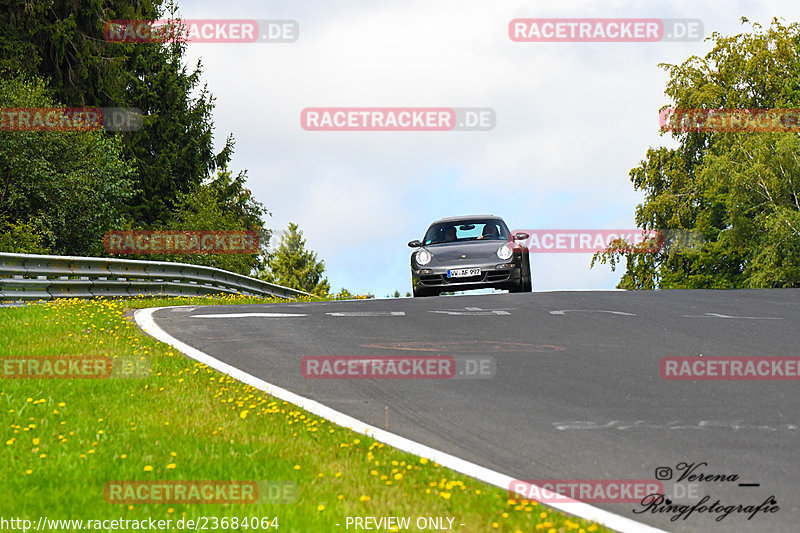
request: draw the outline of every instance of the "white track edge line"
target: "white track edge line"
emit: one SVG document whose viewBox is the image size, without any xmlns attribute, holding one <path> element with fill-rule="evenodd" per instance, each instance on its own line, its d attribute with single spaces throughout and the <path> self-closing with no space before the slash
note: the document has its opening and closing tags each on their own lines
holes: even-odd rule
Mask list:
<svg viewBox="0 0 800 533">
<path fill-rule="evenodd" d="M 170 306 L 135 310 L 134 320 L 147 334 L 173 347 L 189 357 L 277 398 L 290 403 L 341 426 L 362 434 L 406 452 L 429 460 L 463 474 L 506 490 L 515 479 L 509 476 L 489 469 L 365 423 L 308 398 L 303 397 L 285 389 L 278 387 L 238 369 L 178 340 L 167 333 L 154 322 L 153 313 Z M 623 533 L 665 533 L 667 532 L 582 502 L 568 503 L 544 503 L 542 504 L 585 519 L 597 522 Z M 541 488 L 531 484 L 541 492 Z"/>
</svg>

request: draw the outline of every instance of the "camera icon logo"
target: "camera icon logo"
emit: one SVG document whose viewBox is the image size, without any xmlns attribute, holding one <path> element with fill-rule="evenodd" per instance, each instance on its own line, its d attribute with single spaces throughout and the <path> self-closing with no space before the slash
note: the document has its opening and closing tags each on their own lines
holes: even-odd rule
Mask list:
<svg viewBox="0 0 800 533">
<path fill-rule="evenodd" d="M 655 469 L 655 479 L 663 481 L 672 479 L 673 473 L 671 467 L 659 467 Z"/>
</svg>

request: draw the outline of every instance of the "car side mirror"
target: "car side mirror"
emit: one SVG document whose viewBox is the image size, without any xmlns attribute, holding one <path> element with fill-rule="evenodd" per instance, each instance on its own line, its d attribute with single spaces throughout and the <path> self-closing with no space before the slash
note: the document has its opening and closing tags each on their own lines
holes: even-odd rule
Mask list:
<svg viewBox="0 0 800 533">
<path fill-rule="evenodd" d="M 408 243 L 408 246 L 414 248 L 421 247 L 422 245 L 422 243 L 418 240 L 413 240 Z"/>
<path fill-rule="evenodd" d="M 529 234 L 523 232 L 519 232 L 515 234 L 514 235 L 514 240 L 524 240 L 529 238 L 530 237 Z"/>
</svg>

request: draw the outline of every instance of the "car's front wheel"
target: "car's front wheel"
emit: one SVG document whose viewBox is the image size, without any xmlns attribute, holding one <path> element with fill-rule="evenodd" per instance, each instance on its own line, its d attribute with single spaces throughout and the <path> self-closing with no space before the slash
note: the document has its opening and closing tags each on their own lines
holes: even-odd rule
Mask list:
<svg viewBox="0 0 800 533">
<path fill-rule="evenodd" d="M 532 288 L 532 283 L 528 258 L 527 255 L 522 257 L 519 272 L 519 282 L 508 290 L 512 293 L 531 292 Z"/>
<path fill-rule="evenodd" d="M 438 295 L 438 292 L 433 292 L 429 290 L 423 289 L 419 289 L 413 288 L 413 296 L 416 297 L 425 297 Z"/>
<path fill-rule="evenodd" d="M 532 278 L 530 264 L 530 259 L 529 254 L 524 254 L 522 274 L 523 283 L 522 284 L 522 292 L 532 292 Z"/>
</svg>

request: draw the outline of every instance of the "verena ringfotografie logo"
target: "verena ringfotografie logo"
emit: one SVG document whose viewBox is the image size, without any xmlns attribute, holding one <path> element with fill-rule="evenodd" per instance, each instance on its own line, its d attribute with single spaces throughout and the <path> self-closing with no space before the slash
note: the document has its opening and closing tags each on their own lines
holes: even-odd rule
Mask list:
<svg viewBox="0 0 800 533">
<path fill-rule="evenodd" d="M 145 361 L 136 357 L 127 357 L 111 358 L 103 356 L 5 356 L 0 359 L 0 376 L 4 379 L 91 379 L 130 378 L 145 377 L 149 372 L 149 367 Z"/>
<path fill-rule="evenodd" d="M 215 480 L 192 481 L 188 480 L 150 481 L 124 480 L 126 481 L 109 481 L 104 485 L 103 494 L 106 501 L 112 504 L 273 504 L 295 503 L 298 496 L 298 485 L 291 481 L 237 481 Z"/>
<path fill-rule="evenodd" d="M 136 108 L 61 107 L 41 108 L 0 108 L 0 131 L 59 131 L 76 132 L 105 130 L 110 131 L 134 131 L 142 128 L 142 114 L 140 109 Z"/>
<path fill-rule="evenodd" d="M 663 492 L 650 494 L 640 502 L 640 507 L 632 510 L 634 514 L 655 514 L 670 516 L 670 521 L 687 520 L 695 513 L 714 517 L 715 522 L 720 522 L 732 515 L 744 516 L 748 521 L 764 514 L 771 514 L 780 511 L 777 498 L 774 494 L 764 498 L 763 494 L 753 499 L 746 495 L 743 500 L 723 502 L 722 498 L 716 498 L 708 493 L 700 495 L 700 485 L 712 491 L 724 484 L 741 487 L 760 487 L 761 483 L 747 482 L 740 482 L 740 476 L 735 473 L 709 473 L 703 468 L 708 466 L 708 462 L 697 462 L 681 461 L 673 468 L 669 466 L 658 466 L 655 471 L 656 478 L 660 480 L 672 480 L 674 471 L 680 472 L 673 485 L 673 494 L 669 495 Z M 676 499 L 689 500 L 684 504 L 676 504 Z"/>
<path fill-rule="evenodd" d="M 177 42 L 208 43 L 290 43 L 299 39 L 299 24 L 293 20 L 218 19 L 163 19 L 159 20 L 112 20 L 104 24 L 103 33 L 107 41 L 121 43 L 154 43 Z"/>
<path fill-rule="evenodd" d="M 490 108 L 408 107 L 359 107 L 347 108 L 328 107 L 324 108 L 306 108 L 301 111 L 300 122 L 303 129 L 307 131 L 488 131 L 495 127 L 496 119 L 494 110 Z"/>
<path fill-rule="evenodd" d="M 106 233 L 103 238 L 103 244 L 106 252 L 114 254 L 249 254 L 258 252 L 259 240 L 258 232 L 253 231 L 204 231 L 186 230 L 182 231 L 172 230 L 132 230 L 128 231 L 114 230 Z"/>
<path fill-rule="evenodd" d="M 659 113 L 659 120 L 661 131 L 668 132 L 800 132 L 800 109 L 698 109 L 666 108 Z"/>
<path fill-rule="evenodd" d="M 583 479 L 543 480 L 513 480 L 509 486 L 510 497 L 515 498 L 522 497 L 544 503 L 573 503 L 578 501 L 588 503 L 638 503 L 650 495 L 665 493 L 661 481 L 644 479 L 640 480 L 620 479 Z"/>
<path fill-rule="evenodd" d="M 494 358 L 486 356 L 474 357 L 428 356 L 353 356 L 305 356 L 301 362 L 301 372 L 304 377 L 310 379 L 470 379 L 493 378 L 496 372 L 496 362 Z"/>
<path fill-rule="evenodd" d="M 666 380 L 800 380 L 800 357 L 704 357 L 666 357 L 661 359 L 660 364 L 661 377 Z"/>
<path fill-rule="evenodd" d="M 522 18 L 510 20 L 508 28 L 508 33 L 511 40 L 517 42 L 619 42 L 700 41 L 703 36 L 703 22 L 698 19 L 668 19 L 646 18 L 602 19 L 596 18 Z"/>
</svg>

